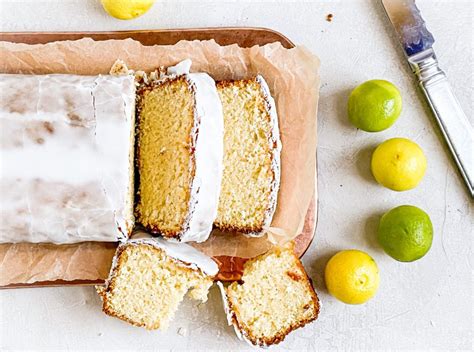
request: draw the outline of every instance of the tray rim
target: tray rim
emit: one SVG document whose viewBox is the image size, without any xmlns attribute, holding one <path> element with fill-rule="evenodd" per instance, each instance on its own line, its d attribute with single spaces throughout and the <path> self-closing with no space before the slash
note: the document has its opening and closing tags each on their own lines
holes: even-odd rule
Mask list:
<svg viewBox="0 0 474 352">
<path fill-rule="evenodd" d="M 81 35 L 86 38 L 90 35 L 117 35 L 156 33 L 194 33 L 198 34 L 207 32 L 211 34 L 215 32 L 234 32 L 241 31 L 270 33 L 279 39 L 278 41 L 284 46 L 290 48 L 296 47 L 290 39 L 280 32 L 266 27 L 238 27 L 207 27 L 185 28 L 163 29 L 137 30 L 101 31 L 46 31 L 0 32 L 0 41 L 16 43 L 24 43 L 21 41 L 14 41 L 5 39 L 4 37 L 13 37 L 51 35 L 72 36 Z M 4 286 L 0 286 L 0 289 L 28 288 L 63 287 L 72 286 L 90 286 L 104 284 L 102 279 L 94 280 L 65 280 L 59 279 L 52 281 L 38 281 L 31 283 L 15 283 Z M 319 218 L 319 199 L 317 196 L 317 172 L 318 168 L 317 147 L 316 150 L 316 161 L 314 199 L 311 201 L 309 210 L 313 205 L 315 213 L 310 241 L 305 249 L 299 256 L 303 257 L 306 252 L 313 243 Z M 46 43 L 59 41 L 78 40 L 82 38 L 76 38 L 74 39 L 53 40 Z M 107 39 L 93 39 L 98 41 L 109 40 L 125 40 L 123 39 L 105 38 Z M 174 45 L 172 44 L 161 44 L 157 43 L 152 45 Z M 182 40 L 190 40 L 188 39 L 179 39 L 176 43 Z M 35 43 L 38 44 L 46 44 L 44 43 Z"/>
<path fill-rule="evenodd" d="M 280 32 L 266 27 L 258 27 L 228 26 L 224 27 L 202 27 L 180 28 L 167 29 L 129 30 L 107 31 L 24 31 L 6 32 L 0 31 L 0 41 L 14 42 L 3 38 L 8 36 L 17 37 L 28 35 L 29 36 L 52 35 L 84 35 L 83 38 L 85 38 L 89 35 L 112 35 L 117 34 L 121 35 L 132 34 L 144 34 L 152 32 L 155 33 L 161 32 L 166 33 L 201 33 L 219 31 L 219 32 L 230 31 L 232 32 L 241 31 L 271 33 L 280 39 L 280 43 L 286 44 L 291 48 L 296 46 L 289 38 Z M 115 40 L 112 38 L 108 39 L 101 39 L 104 40 Z M 23 43 L 18 41 L 14 43 Z M 114 39 L 118 41 L 122 39 Z"/>
</svg>

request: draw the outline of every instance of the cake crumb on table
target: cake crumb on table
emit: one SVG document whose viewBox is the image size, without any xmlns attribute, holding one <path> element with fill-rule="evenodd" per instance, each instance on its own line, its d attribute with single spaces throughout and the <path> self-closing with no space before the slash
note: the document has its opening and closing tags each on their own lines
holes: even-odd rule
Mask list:
<svg viewBox="0 0 474 352">
<path fill-rule="evenodd" d="M 178 335 L 183 336 L 183 337 L 187 336 L 187 329 L 182 327 L 179 327 L 177 331 Z"/>
</svg>

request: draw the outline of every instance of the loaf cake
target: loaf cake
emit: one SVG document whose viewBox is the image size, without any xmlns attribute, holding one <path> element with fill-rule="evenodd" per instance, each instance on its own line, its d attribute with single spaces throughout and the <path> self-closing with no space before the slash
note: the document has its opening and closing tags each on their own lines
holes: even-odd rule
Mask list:
<svg viewBox="0 0 474 352">
<path fill-rule="evenodd" d="M 229 230 L 256 235 L 260 235 L 265 227 L 269 226 L 275 211 L 280 178 L 280 154 L 281 148 L 276 107 L 266 82 L 261 75 L 252 79 L 235 81 L 222 81 L 217 84 L 219 95 L 223 105 L 224 123 L 224 170 L 217 217 L 214 225 L 222 230 Z"/>
<path fill-rule="evenodd" d="M 138 139 L 136 155 L 139 178 L 138 183 L 138 193 L 135 211 L 138 222 L 150 232 L 183 242 L 190 241 L 201 242 L 208 238 L 216 215 L 222 175 L 223 141 L 223 125 L 222 108 L 213 78 L 204 73 L 189 73 L 191 62 L 187 60 L 174 67 L 168 68 L 166 74 L 156 73 L 147 77 L 138 89 L 137 101 Z"/>
<path fill-rule="evenodd" d="M 245 262 L 242 279 L 238 282 L 234 282 L 225 289 L 222 283 L 218 283 L 222 293 L 229 325 L 233 325 L 238 337 L 254 345 L 267 346 L 281 342 L 290 332 L 314 320 L 318 317 L 320 307 L 317 295 L 299 259 L 294 252 L 294 245 L 291 243 L 282 248 L 277 247 L 262 255 Z"/>
<path fill-rule="evenodd" d="M 208 291 L 218 270 L 217 264 L 211 259 L 187 244 L 171 242 L 161 238 L 153 238 L 144 232 L 137 232 L 133 239 L 119 246 L 105 287 L 97 287 L 97 290 L 103 301 L 103 311 L 107 314 L 141 327 L 148 329 L 166 329 L 173 317 L 180 303 L 188 291 L 191 298 L 205 302 L 207 298 Z"/>
<path fill-rule="evenodd" d="M 0 122 L 1 138 L 0 152 L 1 168 L 0 191 L 2 199 L 0 203 L 0 242 L 35 242 L 71 243 L 86 241 L 115 241 L 128 236 L 133 226 L 133 161 L 135 85 L 133 76 L 120 76 L 32 75 L 0 74 Z"/>
</svg>

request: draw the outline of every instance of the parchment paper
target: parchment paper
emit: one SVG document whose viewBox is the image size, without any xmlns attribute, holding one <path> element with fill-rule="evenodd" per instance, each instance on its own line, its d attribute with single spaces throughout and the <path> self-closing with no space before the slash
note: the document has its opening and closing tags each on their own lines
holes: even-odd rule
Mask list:
<svg viewBox="0 0 474 352">
<path fill-rule="evenodd" d="M 242 235 L 214 232 L 209 240 L 194 246 L 209 255 L 220 255 L 250 257 L 263 253 L 275 243 L 283 243 L 296 237 L 302 230 L 306 213 L 315 190 L 317 113 L 319 84 L 319 59 L 302 46 L 287 50 L 278 42 L 261 47 L 241 48 L 236 45 L 221 47 L 213 41 L 182 41 L 172 46 L 145 46 L 131 39 L 123 40 L 95 41 L 87 38 L 76 41 L 57 42 L 41 45 L 31 45 L 0 42 L 0 72 L 6 73 L 43 74 L 51 73 L 92 74 L 106 74 L 117 59 L 124 60 L 130 69 L 151 71 L 160 66 L 170 66 L 189 57 L 193 62 L 191 72 L 208 72 L 215 80 L 248 78 L 260 74 L 265 78 L 276 101 L 282 142 L 281 166 L 281 182 L 275 215 L 266 236 L 259 238 L 248 238 Z M 81 279 L 95 279 L 104 277 L 102 271 L 108 271 L 109 265 L 100 260 L 94 268 L 94 255 L 108 255 L 111 250 L 98 249 L 99 244 L 84 243 L 73 247 L 63 246 L 59 249 L 48 245 L 34 247 L 26 244 L 0 245 L 0 286 L 12 283 L 62 279 L 68 280 Z"/>
</svg>

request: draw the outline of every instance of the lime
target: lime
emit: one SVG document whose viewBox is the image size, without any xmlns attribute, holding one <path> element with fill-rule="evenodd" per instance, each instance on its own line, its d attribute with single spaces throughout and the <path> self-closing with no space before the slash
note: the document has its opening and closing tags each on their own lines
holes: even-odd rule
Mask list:
<svg viewBox="0 0 474 352">
<path fill-rule="evenodd" d="M 390 82 L 383 80 L 370 80 L 363 83 L 357 87 L 351 92 L 348 103 L 348 109 L 349 119 L 354 126 L 368 132 L 376 132 L 384 130 L 392 126 L 399 116 L 402 108 L 402 101 L 400 93 L 396 86 Z"/>
<path fill-rule="evenodd" d="M 102 5 L 108 14 L 118 19 L 127 20 L 133 19 L 142 15 L 148 11 L 151 7 L 154 4 L 155 0 L 101 0 Z"/>
<path fill-rule="evenodd" d="M 372 172 L 377 182 L 382 185 L 390 189 L 397 191 L 404 191 L 409 190 L 417 186 L 424 176 L 427 166 L 427 162 L 424 154 L 422 150 L 416 143 L 404 138 L 394 138 L 386 141 L 379 145 L 375 150 L 372 156 L 371 165 Z"/>
<path fill-rule="evenodd" d="M 367 253 L 357 250 L 345 250 L 339 252 L 332 257 L 328 262 L 325 269 L 325 277 L 326 285 L 330 294 L 345 303 L 350 304 L 362 304 L 374 296 L 377 291 L 379 284 L 379 271 L 375 262 Z"/>
<path fill-rule="evenodd" d="M 396 260 L 403 262 L 409 262 L 417 260 L 424 256 L 428 252 L 431 247 L 433 238 L 433 228 L 429 215 L 422 210 L 414 206 L 404 205 L 395 208 L 383 215 L 380 222 L 378 230 L 378 240 L 386 253 Z"/>
</svg>

